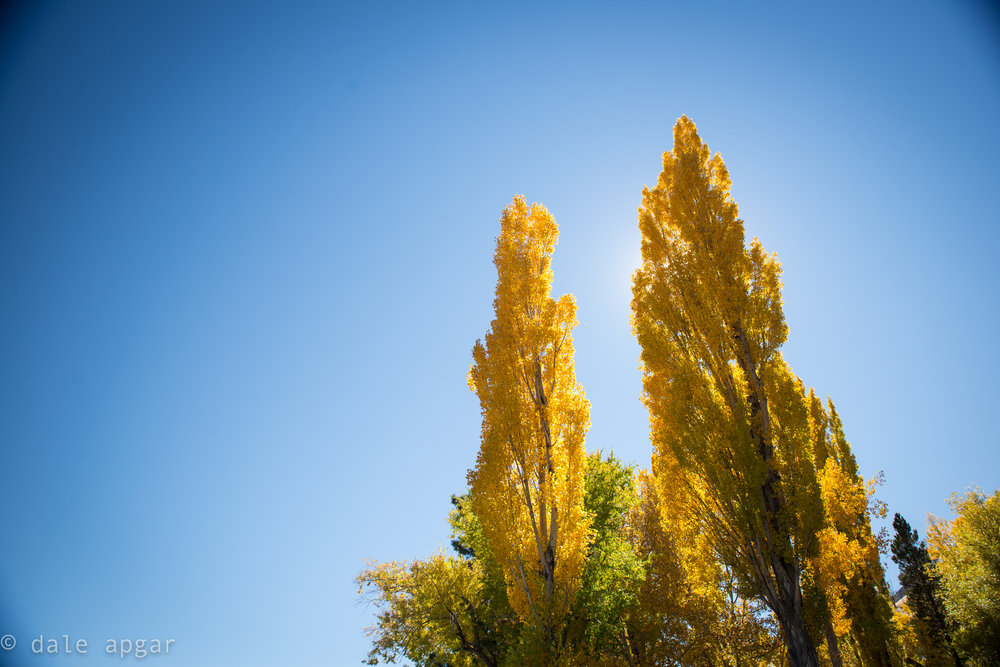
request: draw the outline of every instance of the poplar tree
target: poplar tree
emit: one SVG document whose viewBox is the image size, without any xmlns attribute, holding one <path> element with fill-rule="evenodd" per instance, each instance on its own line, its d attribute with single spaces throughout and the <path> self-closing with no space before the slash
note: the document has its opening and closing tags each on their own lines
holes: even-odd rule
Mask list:
<svg viewBox="0 0 1000 667">
<path fill-rule="evenodd" d="M 767 255 L 757 239 L 746 245 L 743 224 L 730 193 L 730 176 L 719 154 L 712 157 L 691 120 L 682 116 L 674 127 L 674 149 L 663 154 L 663 170 L 654 189 L 645 188 L 638 221 L 642 237 L 642 264 L 633 277 L 633 327 L 641 348 L 644 396 L 650 415 L 654 473 L 663 484 L 670 461 L 691 488 L 699 506 L 701 519 L 718 552 L 755 584 L 758 593 L 777 618 L 787 647 L 789 663 L 795 667 L 818 665 L 816 646 L 804 623 L 801 578 L 814 525 L 802 526 L 801 518 L 816 521 L 818 494 L 814 465 L 810 448 L 804 395 L 777 351 L 788 335 L 781 304 L 780 266 L 776 257 Z M 780 424 L 776 412 L 789 415 Z"/>
<path fill-rule="evenodd" d="M 589 404 L 574 374 L 574 353 L 571 332 L 576 323 L 576 304 L 569 294 L 555 301 L 551 296 L 551 259 L 558 234 L 557 224 L 542 204 L 527 205 L 522 197 L 516 197 L 503 213 L 494 261 L 498 272 L 495 302 L 495 317 L 484 341 L 476 341 L 468 381 L 480 401 L 482 416 L 482 441 L 475 468 L 469 474 L 472 508 L 481 522 L 492 554 L 504 573 L 511 605 L 527 627 L 535 632 L 540 664 L 557 662 L 564 651 L 566 615 L 580 586 L 588 526 L 583 507 L 585 460 L 584 439 L 589 423 Z"/>
</svg>

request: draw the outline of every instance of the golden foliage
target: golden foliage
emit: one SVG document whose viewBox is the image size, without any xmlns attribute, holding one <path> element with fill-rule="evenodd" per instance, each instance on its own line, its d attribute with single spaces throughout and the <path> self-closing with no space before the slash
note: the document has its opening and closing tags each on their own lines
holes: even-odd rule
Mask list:
<svg viewBox="0 0 1000 667">
<path fill-rule="evenodd" d="M 864 515 L 867 505 L 867 496 L 863 485 L 857 480 L 848 478 L 834 459 L 829 459 L 820 473 L 820 484 L 829 524 L 817 534 L 818 544 L 817 554 L 812 560 L 816 581 L 825 593 L 833 627 L 838 637 L 845 637 L 851 629 L 845 600 L 848 580 L 856 575 L 863 564 L 869 562 L 873 554 L 873 545 L 864 543 L 856 537 L 852 537 L 858 517 Z M 877 562 L 877 549 L 873 555 Z"/>
<path fill-rule="evenodd" d="M 630 514 L 629 538 L 646 564 L 646 576 L 642 584 L 637 607 L 628 613 L 628 643 L 633 665 L 720 664 L 770 664 L 777 657 L 780 647 L 773 621 L 764 613 L 760 603 L 739 594 L 733 571 L 720 563 L 707 536 L 699 528 L 699 522 L 692 512 L 688 492 L 682 484 L 672 486 L 669 491 L 648 472 L 639 470 L 636 478 L 641 498 Z"/>
<path fill-rule="evenodd" d="M 821 514 L 823 522 L 816 535 L 817 547 L 809 561 L 810 577 L 820 589 L 827 608 L 828 622 L 837 641 L 857 644 L 866 664 L 887 665 L 901 649 L 892 621 L 891 606 L 879 556 L 886 538 L 872 534 L 871 516 L 885 517 L 885 505 L 873 497 L 881 476 L 865 482 L 860 476 L 851 448 L 844 435 L 841 422 L 832 401 L 828 399 L 826 410 L 811 388 L 808 395 L 809 421 L 818 472 L 818 480 L 822 504 Z"/>
<path fill-rule="evenodd" d="M 797 581 L 770 582 L 773 558 L 781 559 L 781 576 L 794 578 L 793 552 L 797 520 L 785 492 L 799 488 L 798 480 L 810 477 L 811 459 L 793 448 L 809 442 L 802 406 L 778 405 L 795 387 L 795 380 L 776 352 L 788 334 L 781 305 L 780 266 L 775 256 L 766 254 L 757 238 L 745 246 L 744 227 L 730 193 L 730 176 L 719 154 L 712 157 L 689 118 L 681 117 L 674 126 L 674 149 L 663 154 L 663 170 L 654 189 L 644 188 L 638 221 L 642 237 L 642 265 L 633 273 L 633 328 L 641 348 L 644 400 L 648 408 L 654 449 L 653 468 L 657 483 L 669 488 L 681 482 L 689 490 L 699 525 L 724 563 L 741 568 L 741 575 L 756 580 L 761 592 L 771 591 L 769 602 L 795 610 L 799 602 L 778 600 L 786 589 L 799 596 Z M 789 484 L 778 482 L 787 473 Z"/>
<path fill-rule="evenodd" d="M 695 490 L 708 514 L 730 518 L 718 530 L 732 534 L 745 532 L 740 526 L 759 523 L 759 496 L 768 468 L 750 431 L 755 419 L 770 443 L 770 423 L 760 423 L 767 415 L 751 405 L 763 391 L 762 371 L 772 362 L 787 333 L 780 299 L 780 267 L 775 257 L 767 255 L 756 239 L 745 249 L 743 224 L 729 192 L 730 176 L 718 153 L 712 158 L 691 121 L 683 116 L 674 127 L 674 150 L 663 155 L 663 170 L 654 189 L 645 188 L 638 221 L 642 235 L 642 264 L 633 277 L 633 327 L 642 350 L 644 400 L 649 410 L 654 453 L 654 473 L 661 460 L 675 458 L 680 470 L 698 481 Z"/>
<path fill-rule="evenodd" d="M 583 510 L 585 452 L 584 439 L 589 423 L 589 404 L 575 377 L 571 331 L 576 322 L 576 305 L 571 295 L 555 300 L 550 296 L 552 279 L 551 258 L 558 233 L 554 218 L 539 203 L 528 207 L 522 197 L 516 197 L 503 213 L 495 257 L 498 279 L 494 304 L 496 316 L 484 342 L 477 341 L 468 378 L 470 387 L 479 397 L 483 419 L 482 443 L 475 468 L 469 474 L 473 510 L 481 521 L 494 556 L 504 571 L 510 602 L 522 620 L 539 625 L 547 635 L 554 636 L 579 586 L 588 526 Z"/>
<path fill-rule="evenodd" d="M 374 640 L 367 664 L 378 664 L 379 660 L 394 662 L 399 653 L 411 660 L 423 662 L 430 656 L 457 667 L 481 664 L 476 655 L 479 626 L 476 621 L 476 607 L 482 604 L 480 571 L 477 562 L 470 563 L 439 553 L 425 561 L 370 563 L 356 578 L 361 595 L 367 593 L 368 600 L 380 608 L 376 624 L 366 630 Z"/>
<path fill-rule="evenodd" d="M 952 521 L 930 517 L 927 538 L 930 555 L 936 561 L 932 567 L 934 574 L 940 578 L 941 595 L 948 618 L 956 626 L 954 640 L 959 651 L 967 661 L 975 665 L 1000 665 L 1000 489 L 988 497 L 975 487 L 963 495 L 954 494 L 948 504 L 956 516 Z"/>
<path fill-rule="evenodd" d="M 755 238 L 747 243 L 725 163 L 700 138 L 693 122 L 682 116 L 674 127 L 674 149 L 665 153 L 655 188 L 644 188 L 639 215 L 642 263 L 633 276 L 632 326 L 641 348 L 643 392 L 653 442 L 652 473 L 632 473 L 612 459 L 592 458 L 588 483 L 584 443 L 591 409 L 575 376 L 572 330 L 576 324 L 576 304 L 570 294 L 553 300 L 551 262 L 559 228 L 545 207 L 518 196 L 504 209 L 494 259 L 498 276 L 491 329 L 475 345 L 467 383 L 479 400 L 482 418 L 481 447 L 469 478 L 469 502 L 457 501 L 452 525 L 461 527 L 457 548 L 469 561 L 437 557 L 425 562 L 371 566 L 359 578 L 389 610 L 379 618 L 372 658 L 392 659 L 401 647 L 407 658 L 459 665 L 479 658 L 493 665 L 502 650 L 506 664 L 591 665 L 718 664 L 856 664 L 889 666 L 895 658 L 887 594 L 869 514 L 885 512 L 860 474 L 832 401 L 824 405 L 796 376 L 778 351 L 788 334 L 782 307 L 780 263 Z M 781 656 L 779 625 L 786 644 Z M 486 645 L 498 652 L 487 659 Z"/>
<path fill-rule="evenodd" d="M 639 213 L 642 263 L 633 276 L 632 325 L 641 348 L 644 402 L 649 409 L 654 473 L 664 499 L 678 496 L 676 489 L 683 486 L 696 525 L 723 565 L 733 568 L 739 580 L 751 582 L 781 623 L 792 664 L 817 664 L 816 641 L 823 632 L 816 626 L 832 616 L 839 634 L 847 633 L 847 619 L 874 618 L 882 572 L 868 520 L 868 498 L 832 403 L 828 414 L 788 366 L 778 351 L 788 336 L 781 301 L 781 268 L 776 256 L 767 254 L 756 237 L 747 244 L 743 224 L 730 193 L 730 176 L 719 154 L 711 155 L 690 119 L 681 116 L 674 128 L 674 148 L 663 155 L 663 169 L 654 188 L 645 188 Z M 873 664 L 884 664 L 886 633 L 866 633 L 860 643 L 883 646 Z M 824 592 L 827 600 L 803 601 L 802 580 Z M 808 624 L 802 613 L 804 602 L 820 612 Z"/>
</svg>

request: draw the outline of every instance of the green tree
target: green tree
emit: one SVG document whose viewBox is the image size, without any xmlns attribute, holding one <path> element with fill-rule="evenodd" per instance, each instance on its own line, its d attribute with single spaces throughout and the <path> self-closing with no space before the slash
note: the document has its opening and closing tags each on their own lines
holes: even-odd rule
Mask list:
<svg viewBox="0 0 1000 667">
<path fill-rule="evenodd" d="M 629 537 L 627 521 L 630 512 L 639 501 L 634 481 L 635 468 L 622 463 L 611 454 L 605 458 L 598 452 L 588 454 L 585 481 L 584 509 L 591 522 L 581 588 L 574 603 L 571 633 L 583 656 L 603 656 L 626 655 L 629 649 L 626 611 L 638 605 L 639 590 L 645 577 L 645 564 Z"/>
<path fill-rule="evenodd" d="M 546 638 L 518 617 L 508 601 L 505 574 L 493 555 L 487 535 L 468 494 L 453 496 L 450 516 L 451 544 L 458 557 L 439 554 L 427 560 L 371 564 L 356 578 L 367 600 L 379 609 L 375 625 L 368 630 L 374 641 L 368 664 L 392 662 L 401 656 L 421 667 L 444 665 L 536 665 L 545 658 Z M 590 525 L 581 585 L 559 639 L 562 648 L 560 663 L 578 665 L 628 665 L 629 619 L 633 619 L 641 606 L 638 595 L 647 573 L 648 558 L 636 546 L 633 516 L 639 502 L 633 467 L 597 453 L 586 456 L 584 508 Z M 678 563 L 675 589 L 680 589 L 683 573 Z M 655 630 L 663 633 L 662 623 Z"/>
</svg>

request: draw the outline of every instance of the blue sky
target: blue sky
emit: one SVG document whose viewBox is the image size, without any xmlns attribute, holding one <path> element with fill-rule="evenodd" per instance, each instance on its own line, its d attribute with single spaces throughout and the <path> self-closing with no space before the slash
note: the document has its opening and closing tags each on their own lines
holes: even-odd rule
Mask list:
<svg viewBox="0 0 1000 667">
<path fill-rule="evenodd" d="M 992 492 L 1000 485 L 995 379 L 999 375 L 997 157 L 1000 145 L 1000 38 L 997 16 L 984 5 L 961 2 L 838 3 L 836 10 L 790 3 L 751 7 L 713 3 L 433 4 L 39 2 L 8 15 L 0 44 L 0 420 L 4 481 L 0 488 L 0 631 L 18 637 L 12 664 L 62 664 L 30 653 L 31 638 L 68 635 L 90 641 L 89 662 L 100 662 L 106 638 L 173 638 L 171 665 L 356 665 L 368 650 L 362 628 L 371 621 L 352 580 L 365 561 L 426 556 L 447 543 L 448 495 L 462 491 L 479 445 L 479 407 L 465 382 L 472 346 L 492 321 L 494 242 L 502 209 L 516 193 L 546 204 L 561 226 L 554 264 L 556 292 L 578 298 L 577 374 L 593 406 L 588 444 L 646 466 L 651 455 L 635 343 L 629 328 L 629 279 L 638 258 L 637 210 L 642 185 L 655 183 L 675 118 L 686 113 L 728 165 L 746 229 L 782 259 L 789 338 L 783 354 L 806 384 L 835 399 L 864 473 L 886 472 L 881 498 L 923 532 L 925 513 L 944 514 L 947 495 L 975 483 Z"/>
</svg>

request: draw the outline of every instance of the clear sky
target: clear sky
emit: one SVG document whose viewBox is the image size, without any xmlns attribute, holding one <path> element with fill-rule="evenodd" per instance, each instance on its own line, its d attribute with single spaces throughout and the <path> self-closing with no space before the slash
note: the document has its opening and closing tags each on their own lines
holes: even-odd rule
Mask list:
<svg viewBox="0 0 1000 667">
<path fill-rule="evenodd" d="M 87 638 L 87 664 L 101 663 L 106 638 L 176 639 L 162 665 L 356 665 L 367 651 L 371 612 L 359 605 L 353 577 L 368 559 L 425 557 L 447 543 L 449 494 L 462 492 L 479 445 L 480 410 L 465 381 L 473 344 L 490 326 L 495 275 L 492 259 L 501 210 L 516 193 L 546 204 L 561 226 L 554 262 L 556 294 L 575 293 L 581 322 L 575 334 L 577 374 L 593 406 L 588 444 L 647 467 L 651 451 L 629 318 L 630 274 L 639 259 L 636 213 L 643 185 L 655 183 L 676 117 L 687 113 L 727 163 L 746 229 L 782 259 L 789 338 L 783 354 L 806 384 L 835 399 L 864 474 L 886 471 L 880 497 L 923 532 L 926 513 L 944 514 L 947 495 L 977 483 L 989 492 L 1000 486 L 1000 424 L 997 420 L 1000 148 L 1000 33 L 995 11 L 971 2 L 813 3 L 403 3 L 103 2 L 26 3 L 6 14 L 0 38 L 0 504 L 0 630 L 19 642 L 2 664 L 69 664 L 29 653 L 33 637 Z"/>
</svg>

